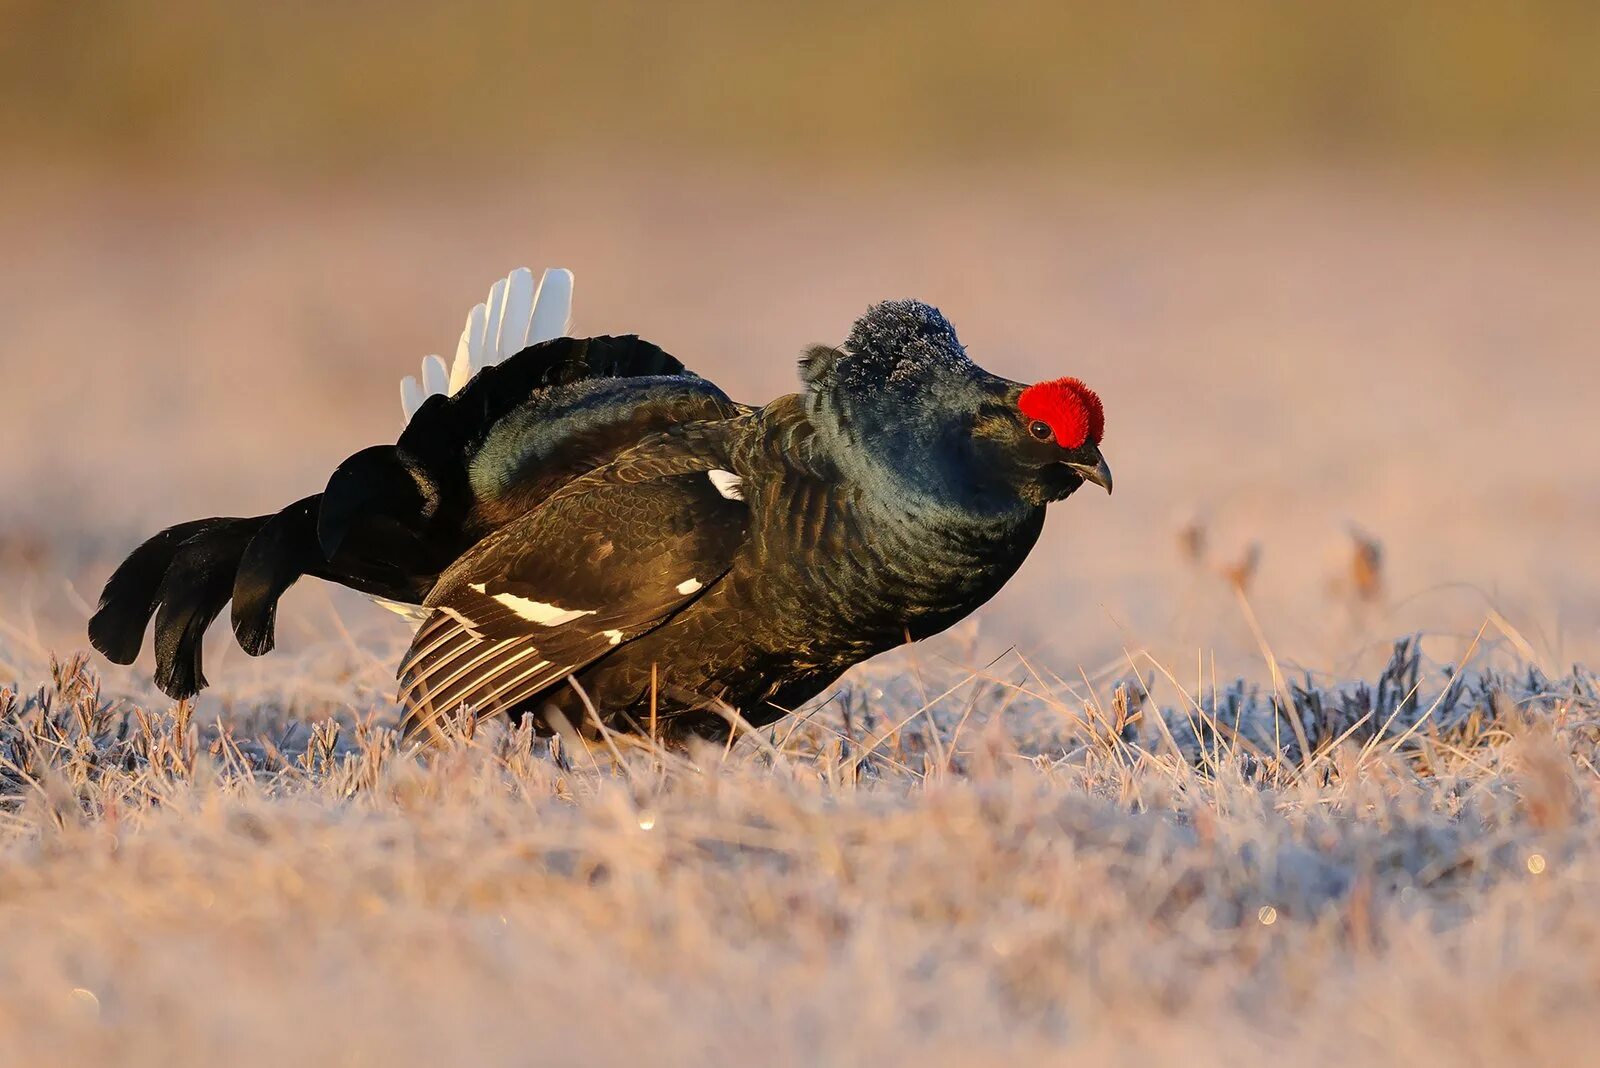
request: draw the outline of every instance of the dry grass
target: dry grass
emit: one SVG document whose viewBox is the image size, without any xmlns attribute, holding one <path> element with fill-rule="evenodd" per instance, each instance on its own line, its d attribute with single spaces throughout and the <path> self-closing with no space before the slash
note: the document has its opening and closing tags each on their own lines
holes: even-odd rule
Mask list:
<svg viewBox="0 0 1600 1068">
<path fill-rule="evenodd" d="M 1098 705 L 1011 662 L 975 676 L 935 666 L 857 678 L 853 696 L 722 749 L 557 761 L 545 742 L 486 723 L 426 757 L 398 751 L 380 713 L 309 726 L 282 719 L 245 731 L 105 698 L 81 661 L 56 666 L 38 692 L 1 698 L 0 935 L 0 1061 L 7 1063 L 269 1064 L 680 1063 L 1266 1062 L 1291 1049 L 1298 1063 L 1562 1063 L 1600 1035 L 1592 1008 L 1600 991 L 1596 774 L 1600 695 L 1592 677 L 1416 676 L 1402 648 L 1368 708 L 1394 721 L 1363 739 L 1359 718 L 1300 757 L 1200 730 L 1200 749 L 1187 748 L 1180 726 L 1270 715 L 1271 701 L 1208 700 L 1142 717 L 1125 689 Z M 924 706 L 876 687 L 882 682 L 935 687 Z M 1319 696 L 1320 708 L 1355 707 L 1354 690 Z"/>
</svg>

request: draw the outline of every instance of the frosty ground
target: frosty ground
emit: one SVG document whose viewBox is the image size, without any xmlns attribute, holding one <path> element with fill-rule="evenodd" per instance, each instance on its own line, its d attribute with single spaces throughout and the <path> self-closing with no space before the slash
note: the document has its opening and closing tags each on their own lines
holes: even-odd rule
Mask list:
<svg viewBox="0 0 1600 1068">
<path fill-rule="evenodd" d="M 1268 1063 L 1347 1064 L 1578 1063 L 1596 1037 L 1598 687 L 1586 673 L 1555 681 L 1532 671 L 1429 675 L 1403 646 L 1381 678 L 1334 692 L 1222 690 L 1158 713 L 1136 681 L 1098 698 L 1013 661 L 972 676 L 930 663 L 862 677 L 847 699 L 719 748 L 554 755 L 548 743 L 492 723 L 470 725 L 439 751 L 416 756 L 371 716 L 270 712 L 206 725 L 177 710 L 107 699 L 81 660 L 58 665 L 36 692 L 2 697 L 0 858 L 0 1058 L 9 1063 L 255 1064 L 620 1063 Z"/>
</svg>

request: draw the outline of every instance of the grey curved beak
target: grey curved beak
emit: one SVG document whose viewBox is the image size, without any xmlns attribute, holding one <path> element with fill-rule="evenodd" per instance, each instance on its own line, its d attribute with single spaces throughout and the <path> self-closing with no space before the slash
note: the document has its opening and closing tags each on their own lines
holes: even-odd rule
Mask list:
<svg viewBox="0 0 1600 1068">
<path fill-rule="evenodd" d="M 1101 487 L 1110 495 L 1113 485 L 1112 473 L 1103 456 L 1097 456 L 1095 463 L 1065 462 L 1067 466 L 1086 481 Z"/>
</svg>

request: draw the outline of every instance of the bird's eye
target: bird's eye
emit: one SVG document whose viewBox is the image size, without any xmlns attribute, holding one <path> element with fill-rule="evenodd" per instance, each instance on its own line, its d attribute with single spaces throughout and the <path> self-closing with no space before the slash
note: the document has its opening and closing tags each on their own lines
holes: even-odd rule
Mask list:
<svg viewBox="0 0 1600 1068">
<path fill-rule="evenodd" d="M 1051 427 L 1046 423 L 1042 421 L 1035 421 L 1031 423 L 1029 430 L 1032 436 L 1041 441 L 1046 441 L 1050 439 L 1053 433 Z"/>
</svg>

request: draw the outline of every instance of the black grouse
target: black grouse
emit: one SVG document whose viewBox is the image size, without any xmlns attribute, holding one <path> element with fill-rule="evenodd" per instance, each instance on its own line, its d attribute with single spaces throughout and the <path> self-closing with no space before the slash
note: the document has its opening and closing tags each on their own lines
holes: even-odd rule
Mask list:
<svg viewBox="0 0 1600 1068">
<path fill-rule="evenodd" d="M 230 599 L 237 642 L 253 656 L 272 649 L 277 599 L 303 574 L 343 584 L 387 601 L 421 622 L 398 675 L 408 729 L 427 733 L 468 705 L 480 714 L 534 715 L 539 729 L 596 736 L 596 717 L 615 732 L 724 738 L 735 718 L 766 725 L 818 694 L 851 666 L 893 646 L 941 632 L 990 599 L 1020 566 L 1041 533 L 1046 507 L 1091 482 L 1110 491 L 1099 397 L 1072 377 L 1024 387 L 974 365 L 940 311 L 915 300 L 873 305 L 838 347 L 814 346 L 799 361 L 803 389 L 758 408 L 736 403 L 663 350 L 634 336 L 561 338 L 571 276 L 548 271 L 536 301 L 525 270 L 502 282 L 468 322 L 450 391 L 437 356 L 402 387 L 410 421 L 396 443 L 363 449 L 338 466 L 324 490 L 267 517 L 202 519 L 166 529 L 137 548 L 109 579 L 88 629 L 93 645 L 114 662 L 132 663 L 153 615 L 158 686 L 177 699 L 204 688 L 200 651 L 205 630 Z M 538 322 L 554 302 L 557 322 Z"/>
</svg>

